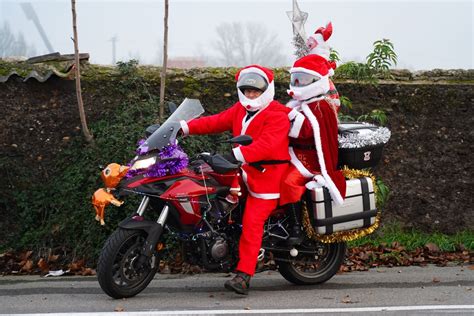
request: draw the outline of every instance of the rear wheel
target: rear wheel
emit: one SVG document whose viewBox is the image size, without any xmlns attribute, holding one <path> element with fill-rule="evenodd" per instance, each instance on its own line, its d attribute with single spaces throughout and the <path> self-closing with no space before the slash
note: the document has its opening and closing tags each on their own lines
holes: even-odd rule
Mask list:
<svg viewBox="0 0 474 316">
<path fill-rule="evenodd" d="M 147 236 L 145 232 L 140 230 L 129 230 L 118 228 L 107 240 L 100 254 L 97 270 L 98 280 L 101 287 L 105 293 L 113 298 L 122 298 L 135 296 L 147 287 L 155 275 L 159 265 L 159 261 L 157 257 L 153 256 L 143 264 L 139 264 L 140 255 Z"/>
<path fill-rule="evenodd" d="M 297 247 L 298 254 L 295 258 L 288 254 L 286 258 L 277 262 L 280 274 L 287 280 L 292 283 L 299 285 L 304 285 L 319 284 L 328 280 L 337 273 L 345 257 L 346 243 L 339 243 L 325 244 L 307 240 Z"/>
</svg>

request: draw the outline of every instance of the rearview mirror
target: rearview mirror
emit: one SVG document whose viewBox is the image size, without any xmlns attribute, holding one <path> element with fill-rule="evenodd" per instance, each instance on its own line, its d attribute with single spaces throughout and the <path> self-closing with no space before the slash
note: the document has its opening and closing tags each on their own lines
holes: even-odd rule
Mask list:
<svg viewBox="0 0 474 316">
<path fill-rule="evenodd" d="M 172 102 L 168 102 L 167 104 L 168 106 L 168 110 L 170 114 L 170 115 L 174 113 L 177 108 L 177 105 L 176 104 Z"/>
<path fill-rule="evenodd" d="M 156 123 L 158 124 L 154 124 L 147 127 L 145 131 L 145 137 L 147 138 L 155 132 L 160 126 L 160 124 Z"/>
</svg>

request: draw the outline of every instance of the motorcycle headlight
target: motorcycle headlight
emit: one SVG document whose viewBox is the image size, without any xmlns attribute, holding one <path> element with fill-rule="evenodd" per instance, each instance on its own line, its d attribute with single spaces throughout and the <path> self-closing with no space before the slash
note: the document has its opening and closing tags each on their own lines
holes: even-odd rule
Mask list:
<svg viewBox="0 0 474 316">
<path fill-rule="evenodd" d="M 133 170 L 141 169 L 145 169 L 156 163 L 157 159 L 157 157 L 148 157 L 150 158 L 141 159 L 134 162 L 130 169 Z"/>
</svg>

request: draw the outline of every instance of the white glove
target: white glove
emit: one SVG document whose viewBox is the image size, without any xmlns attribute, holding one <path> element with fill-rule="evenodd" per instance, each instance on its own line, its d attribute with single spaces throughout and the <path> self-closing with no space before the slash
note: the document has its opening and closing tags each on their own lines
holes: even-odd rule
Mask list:
<svg viewBox="0 0 474 316">
<path fill-rule="evenodd" d="M 311 190 L 317 188 L 321 188 L 325 186 L 326 184 L 326 182 L 322 176 L 322 175 L 319 174 L 314 176 L 312 181 L 309 182 L 305 185 L 307 189 Z"/>
</svg>

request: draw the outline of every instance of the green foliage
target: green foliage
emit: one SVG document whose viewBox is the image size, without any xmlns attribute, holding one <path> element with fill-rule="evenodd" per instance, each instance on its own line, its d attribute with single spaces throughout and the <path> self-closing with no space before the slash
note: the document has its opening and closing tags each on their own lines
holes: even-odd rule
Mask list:
<svg viewBox="0 0 474 316">
<path fill-rule="evenodd" d="M 362 82 L 366 82 L 372 84 L 377 84 L 378 80 L 377 79 L 380 75 L 384 78 L 390 77 L 389 70 L 391 66 L 396 65 L 397 61 L 397 55 L 394 50 L 394 46 L 389 39 L 381 39 L 383 40 L 378 40 L 373 43 L 374 49 L 366 58 L 366 63 L 361 63 L 350 61 L 341 65 L 336 69 L 335 74 L 340 77 L 355 80 L 357 83 Z"/>
<path fill-rule="evenodd" d="M 370 112 L 371 113 L 361 115 L 356 119 L 359 121 L 371 121 L 379 124 L 383 126 L 385 126 L 388 120 L 385 111 L 384 111 L 380 109 L 375 109 Z"/>
<path fill-rule="evenodd" d="M 441 251 L 455 251 L 463 248 L 463 247 L 471 251 L 474 251 L 474 231 L 468 231 L 468 230 L 459 232 L 454 235 L 448 235 L 440 233 L 433 233 L 429 234 L 420 232 L 414 229 L 403 229 L 399 223 L 394 223 L 382 227 L 373 234 L 348 243 L 350 247 L 355 247 L 365 245 L 370 245 L 377 246 L 381 244 L 391 245 L 393 242 L 397 242 L 409 251 L 422 247 L 429 243 L 432 243 L 438 246 Z"/>
<path fill-rule="evenodd" d="M 344 112 L 339 112 L 338 114 L 338 118 L 339 122 L 350 122 L 355 121 L 355 118 L 353 116 L 342 113 Z"/>
<path fill-rule="evenodd" d="M 338 67 L 335 71 L 335 75 L 339 77 L 349 78 L 356 81 L 358 83 L 363 82 L 367 82 L 375 84 L 377 80 L 376 79 L 374 70 L 364 63 L 359 63 L 352 61 L 343 64 Z"/>
<path fill-rule="evenodd" d="M 378 40 L 373 43 L 374 48 L 372 53 L 369 54 L 366 59 L 368 66 L 378 72 L 387 73 L 389 69 L 392 65 L 396 65 L 397 61 L 397 54 L 395 53 L 393 44 L 391 43 L 389 39 L 381 39 L 383 40 Z"/>
<path fill-rule="evenodd" d="M 329 59 L 330 61 L 339 62 L 341 61 L 339 54 L 335 49 L 331 48 L 330 49 L 330 54 Z"/>
<path fill-rule="evenodd" d="M 340 100 L 342 109 L 352 110 L 352 102 L 348 97 L 340 95 Z"/>
<path fill-rule="evenodd" d="M 385 184 L 380 178 L 377 178 L 376 181 L 375 185 L 377 186 L 377 194 L 376 198 L 377 206 L 378 209 L 383 209 L 389 197 L 390 191 L 389 189 Z"/>
<path fill-rule="evenodd" d="M 117 88 L 120 92 L 126 96 L 129 102 L 142 102 L 144 99 L 151 103 L 155 103 L 158 107 L 159 101 L 159 96 L 153 94 L 152 90 L 149 83 L 145 78 L 140 72 L 138 66 L 138 61 L 133 59 L 127 62 L 123 62 L 121 61 L 117 62 L 117 69 L 119 73 L 119 76 L 121 79 Z"/>
</svg>

